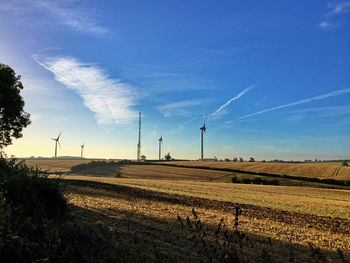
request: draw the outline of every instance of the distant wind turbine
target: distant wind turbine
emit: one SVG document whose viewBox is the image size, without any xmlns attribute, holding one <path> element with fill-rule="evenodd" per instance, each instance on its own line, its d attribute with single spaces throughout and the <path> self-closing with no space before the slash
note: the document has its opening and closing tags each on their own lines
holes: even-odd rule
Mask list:
<svg viewBox="0 0 350 263">
<path fill-rule="evenodd" d="M 140 162 L 141 154 L 141 112 L 139 112 L 139 132 L 138 137 L 137 152 L 137 162 Z"/>
<path fill-rule="evenodd" d="M 162 134 L 159 140 L 159 160 L 161 160 L 161 150 L 162 138 Z"/>
<path fill-rule="evenodd" d="M 81 158 L 83 158 L 83 154 L 84 144 L 85 144 L 84 142 L 82 146 L 81 144 Z"/>
<path fill-rule="evenodd" d="M 201 159 L 203 162 L 203 131 L 204 133 L 206 132 L 205 121 L 204 119 L 203 124 L 204 125 L 200 128 L 201 132 Z"/>
<path fill-rule="evenodd" d="M 57 143 L 59 146 L 61 150 L 61 146 L 59 141 L 62 131 L 61 131 L 57 138 L 53 138 L 51 139 L 55 141 L 55 158 L 57 158 Z"/>
</svg>

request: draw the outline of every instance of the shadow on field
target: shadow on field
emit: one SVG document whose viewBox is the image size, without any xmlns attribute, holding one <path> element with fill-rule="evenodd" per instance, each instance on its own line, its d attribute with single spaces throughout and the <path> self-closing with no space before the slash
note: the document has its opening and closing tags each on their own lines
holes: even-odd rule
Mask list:
<svg viewBox="0 0 350 263">
<path fill-rule="evenodd" d="M 77 180 L 65 179 L 61 181 L 65 184 L 84 186 L 107 190 L 108 191 L 95 193 L 95 195 L 101 196 L 114 197 L 116 193 L 122 193 L 122 198 L 134 198 L 163 202 L 171 204 L 178 204 L 196 208 L 197 207 L 227 212 L 234 211 L 237 205 L 243 210 L 243 215 L 251 218 L 262 219 L 268 219 L 273 221 L 302 226 L 315 227 L 315 222 L 317 222 L 317 229 L 330 231 L 333 233 L 350 234 L 350 221 L 345 219 L 325 216 L 317 216 L 317 215 L 286 211 L 283 210 L 246 204 L 237 204 L 227 201 L 221 201 L 208 199 L 197 197 L 166 193 L 143 189 L 139 188 L 98 182 Z M 90 195 L 94 195 L 90 190 L 84 194 Z"/>
<path fill-rule="evenodd" d="M 80 219 L 93 223 L 99 221 L 118 231 L 126 239 L 142 247 L 154 256 L 168 256 L 176 261 L 186 262 L 191 261 L 200 261 L 209 262 L 211 260 L 224 263 L 226 259 L 235 262 L 254 262 L 258 260 L 262 262 L 275 262 L 267 259 L 274 259 L 278 262 L 296 262 L 329 262 L 343 262 L 342 254 L 316 248 L 311 245 L 308 247 L 297 245 L 252 234 L 240 232 L 238 224 L 237 231 L 228 230 L 223 223 L 219 221 L 217 226 L 206 224 L 200 221 L 200 216 L 195 213 L 196 208 L 213 209 L 219 211 L 235 212 L 237 205 L 232 203 L 158 192 L 123 186 L 88 181 L 70 180 L 62 180 L 65 185 L 69 185 L 67 191 L 79 193 L 87 197 L 113 198 L 117 201 L 122 199 L 155 201 L 169 204 L 180 204 L 188 207 L 188 213 L 186 217 L 177 215 L 175 211 L 171 211 L 173 220 L 168 220 L 147 216 L 141 213 L 135 205 L 131 212 L 116 206 L 106 208 L 102 207 L 92 208 L 86 203 L 80 207 L 72 206 L 73 213 Z M 317 227 L 328 229 L 335 232 L 349 233 L 349 221 L 339 222 L 331 222 L 331 218 L 314 216 L 262 208 L 249 205 L 239 205 L 245 216 L 257 218 L 269 216 L 270 220 L 277 220 L 292 224 L 299 223 L 305 225 L 317 222 Z M 105 191 L 93 191 L 97 189 Z"/>
</svg>

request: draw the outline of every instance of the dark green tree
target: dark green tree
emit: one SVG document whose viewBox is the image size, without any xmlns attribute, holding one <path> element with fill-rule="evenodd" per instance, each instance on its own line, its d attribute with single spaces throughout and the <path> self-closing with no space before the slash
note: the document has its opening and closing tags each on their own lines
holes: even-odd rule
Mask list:
<svg viewBox="0 0 350 263">
<path fill-rule="evenodd" d="M 22 137 L 22 130 L 30 124 L 30 115 L 24 111 L 24 102 L 20 94 L 21 90 L 23 89 L 23 85 L 20 81 L 20 75 L 16 75 L 16 74 L 12 68 L 6 65 L 0 63 L 0 150 L 7 146 L 11 144 L 13 138 L 17 139 Z"/>
<path fill-rule="evenodd" d="M 171 160 L 172 158 L 169 152 L 164 156 L 165 160 Z"/>
</svg>

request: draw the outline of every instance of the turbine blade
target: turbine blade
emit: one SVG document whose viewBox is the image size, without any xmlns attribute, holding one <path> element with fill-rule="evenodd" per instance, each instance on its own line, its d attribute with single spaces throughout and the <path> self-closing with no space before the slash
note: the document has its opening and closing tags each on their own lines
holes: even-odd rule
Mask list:
<svg viewBox="0 0 350 263">
<path fill-rule="evenodd" d="M 58 141 L 61 135 L 62 132 L 62 130 L 57 138 Z"/>
<path fill-rule="evenodd" d="M 60 141 L 58 139 L 57 141 L 60 149 L 61 149 Z"/>
</svg>

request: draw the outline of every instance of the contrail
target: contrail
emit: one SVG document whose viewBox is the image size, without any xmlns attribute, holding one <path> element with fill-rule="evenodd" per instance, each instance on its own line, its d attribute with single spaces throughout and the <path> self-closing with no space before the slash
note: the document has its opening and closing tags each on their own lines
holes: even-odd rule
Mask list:
<svg viewBox="0 0 350 263">
<path fill-rule="evenodd" d="M 232 102 L 238 99 L 244 95 L 246 93 L 251 90 L 256 86 L 254 85 L 253 85 L 249 87 L 240 92 L 239 94 L 229 100 L 224 104 L 219 107 L 214 113 L 210 114 L 208 119 L 209 119 L 217 114 L 223 109 L 226 107 Z"/>
<path fill-rule="evenodd" d="M 282 105 L 267 109 L 253 113 L 239 117 L 238 119 L 244 119 L 253 116 L 268 112 L 284 108 L 297 105 L 319 100 L 326 99 L 326 98 L 338 96 L 344 94 L 350 93 L 350 87 L 347 87 L 349 88 L 338 90 L 325 94 L 320 95 L 313 97 L 301 100 L 287 104 Z"/>
</svg>

